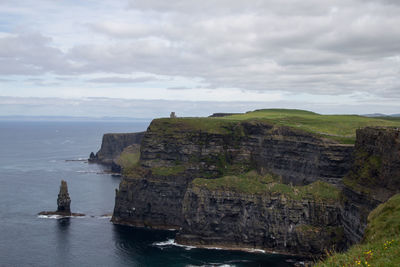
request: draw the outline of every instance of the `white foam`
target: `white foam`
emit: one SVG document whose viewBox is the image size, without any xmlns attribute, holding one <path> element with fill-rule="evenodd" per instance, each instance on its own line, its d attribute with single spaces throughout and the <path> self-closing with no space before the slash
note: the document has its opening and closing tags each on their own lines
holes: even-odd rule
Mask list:
<svg viewBox="0 0 400 267">
<path fill-rule="evenodd" d="M 246 251 L 253 253 L 266 253 L 266 251 L 261 249 L 246 249 Z"/>
<path fill-rule="evenodd" d="M 38 218 L 47 219 L 54 219 L 71 218 L 86 218 L 86 216 L 72 216 L 56 215 L 38 215 Z"/>
<path fill-rule="evenodd" d="M 98 216 L 99 219 L 110 219 L 113 217 L 110 215 L 106 215 L 102 216 Z"/>
<path fill-rule="evenodd" d="M 58 215 L 38 215 L 38 218 L 53 219 L 58 219 L 63 217 L 59 215 Z"/>
<path fill-rule="evenodd" d="M 174 239 L 169 239 L 166 241 L 156 242 L 152 244 L 152 245 L 160 247 L 173 246 L 182 247 L 186 249 L 186 250 L 190 250 L 197 247 L 191 246 L 182 245 L 177 243 L 176 243 Z"/>
</svg>

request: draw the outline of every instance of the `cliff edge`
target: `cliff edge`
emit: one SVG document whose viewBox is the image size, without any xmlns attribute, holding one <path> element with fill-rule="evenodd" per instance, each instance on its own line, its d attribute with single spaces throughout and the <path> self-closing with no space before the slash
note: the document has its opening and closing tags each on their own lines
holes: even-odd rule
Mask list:
<svg viewBox="0 0 400 267">
<path fill-rule="evenodd" d="M 123 178 L 117 191 L 112 223 L 159 229 L 178 229 L 176 242 L 204 247 L 253 248 L 290 254 L 313 256 L 323 255 L 327 251 L 344 249 L 362 238 L 369 212 L 399 190 L 398 178 L 399 156 L 398 128 L 369 127 L 355 131 L 357 127 L 370 124 L 392 126 L 392 122 L 355 116 L 325 116 L 305 111 L 291 110 L 261 110 L 256 112 L 217 118 L 178 118 L 153 120 L 143 137 L 138 161 L 123 170 Z"/>
</svg>

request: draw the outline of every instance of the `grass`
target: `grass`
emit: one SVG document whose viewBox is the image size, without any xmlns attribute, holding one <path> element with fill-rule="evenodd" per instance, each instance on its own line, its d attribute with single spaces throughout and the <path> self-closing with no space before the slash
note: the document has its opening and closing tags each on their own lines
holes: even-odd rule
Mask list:
<svg viewBox="0 0 400 267">
<path fill-rule="evenodd" d="M 128 147 L 124 149 L 124 150 L 121 154 L 116 161 L 116 163 L 122 167 L 122 170 L 123 174 L 128 174 L 132 172 L 134 168 L 138 163 L 140 159 L 140 147 L 137 145 L 132 145 Z"/>
<path fill-rule="evenodd" d="M 176 118 L 172 119 L 168 118 L 154 119 L 149 128 L 150 131 L 162 134 L 174 134 L 177 132 L 181 132 L 186 133 L 194 131 L 201 131 L 209 133 L 220 134 L 231 134 L 231 128 L 235 126 L 238 121 L 227 121 L 220 118 L 202 118 Z"/>
<path fill-rule="evenodd" d="M 247 173 L 237 176 L 231 175 L 213 179 L 197 178 L 192 181 L 195 186 L 206 188 L 210 190 L 221 190 L 223 191 L 227 189 L 240 192 L 254 194 L 266 192 L 268 188 L 268 186 L 278 178 L 277 176 L 269 175 L 258 175 L 255 171 L 251 171 Z"/>
<path fill-rule="evenodd" d="M 376 266 L 389 267 L 400 266 L 400 194 L 397 194 L 371 212 L 368 218 L 368 225 L 365 234 L 364 239 L 362 243 L 354 246 L 344 253 L 333 253 L 323 261 L 316 263 L 316 266 L 324 267 L 343 266 Z"/>
<path fill-rule="evenodd" d="M 356 129 L 368 126 L 400 126 L 400 120 L 390 120 L 379 118 L 372 118 L 355 115 L 322 115 L 308 111 L 298 110 L 272 109 L 266 109 L 247 113 L 242 115 L 234 115 L 223 118 L 226 119 L 240 120 L 259 119 L 267 119 L 275 124 L 297 128 L 303 130 L 336 140 L 342 143 L 347 143 L 352 144 L 355 140 L 355 133 Z"/>
<path fill-rule="evenodd" d="M 256 121 L 263 122 L 280 126 L 287 126 L 306 131 L 317 135 L 323 137 L 337 141 L 344 144 L 353 144 L 355 140 L 356 129 L 368 126 L 385 126 L 400 127 L 400 120 L 396 119 L 380 118 L 373 118 L 355 115 L 322 115 L 308 111 L 291 109 L 264 109 L 237 115 L 215 118 L 180 118 L 170 119 L 166 118 L 154 120 L 150 128 L 153 131 L 162 133 L 173 134 L 179 131 L 185 132 L 196 131 L 203 131 L 208 133 L 223 134 L 230 134 L 234 132 L 235 127 L 243 121 Z"/>
<path fill-rule="evenodd" d="M 151 170 L 153 175 L 158 176 L 172 176 L 180 174 L 184 172 L 186 168 L 186 166 L 182 165 L 175 165 L 177 166 L 161 167 L 153 167 Z"/>
<path fill-rule="evenodd" d="M 204 188 L 215 191 L 232 191 L 249 194 L 262 194 L 266 193 L 274 195 L 280 195 L 295 200 L 309 199 L 317 201 L 330 202 L 335 202 L 339 200 L 339 190 L 334 186 L 324 182 L 318 181 L 305 186 L 293 186 L 279 183 L 279 177 L 271 174 L 261 175 L 257 174 L 254 170 L 241 175 L 236 176 L 232 175 L 224 176 L 220 178 L 213 179 L 197 178 L 193 180 L 193 185 L 202 188 Z"/>
</svg>

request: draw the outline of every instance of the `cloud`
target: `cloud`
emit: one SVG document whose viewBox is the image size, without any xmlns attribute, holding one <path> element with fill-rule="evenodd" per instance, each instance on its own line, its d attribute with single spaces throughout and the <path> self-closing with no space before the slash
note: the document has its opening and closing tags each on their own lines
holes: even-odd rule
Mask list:
<svg viewBox="0 0 400 267">
<path fill-rule="evenodd" d="M 181 86 L 175 86 L 173 87 L 169 87 L 166 89 L 173 90 L 186 90 L 191 89 L 193 88 Z"/>
<path fill-rule="evenodd" d="M 6 80 L 11 75 L 23 76 L 30 75 L 42 76 L 44 80 L 50 74 L 61 76 L 76 75 L 76 88 L 90 92 L 90 83 L 100 83 L 110 85 L 133 84 L 138 85 L 153 81 L 158 83 L 158 89 L 147 88 L 146 93 L 156 95 L 161 87 L 189 91 L 199 88 L 210 88 L 223 92 L 240 90 L 249 94 L 256 92 L 273 93 L 278 91 L 285 95 L 308 94 L 315 97 L 357 94 L 371 95 L 377 98 L 400 98 L 400 45 L 400 6 L 396 0 L 338 0 L 326 1 L 314 0 L 250 1 L 230 0 L 173 0 L 169 1 L 147 0 L 126 0 L 79 3 L 40 1 L 34 5 L 27 1 L 21 1 L 15 8 L 12 1 L 5 1 L 3 13 L 15 15 L 30 29 L 0 36 L 0 75 Z M 7 25 L 25 27 L 10 18 Z M 181 82 L 171 83 L 178 76 Z M 52 20 L 44 19 L 46 13 Z M 166 79 L 152 79 L 161 76 Z M 56 15 L 51 11 L 58 10 Z M 127 97 L 122 94 L 117 97 Z"/>
<path fill-rule="evenodd" d="M 162 81 L 162 79 L 150 76 L 145 76 L 141 77 L 134 78 L 116 77 L 109 77 L 99 78 L 87 80 L 88 82 L 101 83 L 109 83 L 113 84 L 124 83 L 140 83 L 158 81 Z"/>
<path fill-rule="evenodd" d="M 0 37 L 0 75 L 41 75 L 49 72 L 60 73 L 68 73 L 72 70 L 70 65 L 65 57 L 65 55 L 61 50 L 51 46 L 51 38 L 46 37 L 39 33 L 23 33 L 25 34 L 7 35 L 9 36 Z"/>
</svg>

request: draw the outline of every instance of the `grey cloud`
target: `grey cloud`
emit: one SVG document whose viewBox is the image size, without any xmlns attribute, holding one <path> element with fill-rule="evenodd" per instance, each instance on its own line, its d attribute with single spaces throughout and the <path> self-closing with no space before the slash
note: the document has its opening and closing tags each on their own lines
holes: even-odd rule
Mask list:
<svg viewBox="0 0 400 267">
<path fill-rule="evenodd" d="M 92 18 L 81 24 L 91 29 L 93 35 L 104 38 L 102 42 L 78 42 L 68 49 L 62 50 L 54 46 L 49 38 L 36 34 L 0 38 L 0 74 L 33 74 L 56 73 L 62 75 L 73 74 L 117 75 L 114 77 L 93 79 L 88 81 L 102 83 L 136 83 L 149 81 L 132 78 L 116 78 L 118 74 L 148 73 L 153 75 L 176 76 L 200 80 L 202 85 L 209 88 L 239 88 L 243 90 L 266 91 L 283 91 L 293 93 L 328 94 L 346 94 L 357 91 L 390 97 L 398 97 L 396 91 L 400 84 L 399 68 L 400 44 L 400 7 L 397 1 L 383 0 L 341 0 L 327 1 L 313 0 L 251 1 L 227 0 L 173 0 L 169 1 L 147 0 L 131 0 L 125 16 L 109 19 Z M 114 14 L 111 9 L 107 15 Z M 179 86 L 184 90 L 185 85 Z"/>
<path fill-rule="evenodd" d="M 326 5 L 321 5 L 319 0 L 300 1 L 298 0 L 280 0 L 282 1 L 266 0 L 262 1 L 256 0 L 241 1 L 223 0 L 206 0 L 202 1 L 190 0 L 175 0 L 169 1 L 147 0 L 130 0 L 129 8 L 133 9 L 137 9 L 154 11 L 163 13 L 165 12 L 194 14 L 218 14 L 252 12 L 264 13 L 271 10 L 281 15 L 290 15 L 297 14 L 308 15 L 319 14 L 324 11 L 327 10 Z"/>
<path fill-rule="evenodd" d="M 115 77 L 111 77 L 99 78 L 87 80 L 87 82 L 102 83 L 116 83 L 114 84 L 123 83 L 140 83 L 156 81 L 162 81 L 162 79 L 150 76 L 146 76 L 142 77 L 133 78 Z"/>
<path fill-rule="evenodd" d="M 59 49 L 51 46 L 51 39 L 38 33 L 22 33 L 12 36 L 0 37 L 0 75 L 37 75 L 49 72 L 57 72 L 62 73 L 71 72 L 70 66 L 63 52 Z"/>
<path fill-rule="evenodd" d="M 14 80 L 8 79 L 0 79 L 0 82 L 4 83 L 13 82 L 14 82 Z"/>
<path fill-rule="evenodd" d="M 193 88 L 182 86 L 176 86 L 172 87 L 168 87 L 167 89 L 172 90 L 184 90 L 191 89 Z"/>
</svg>

